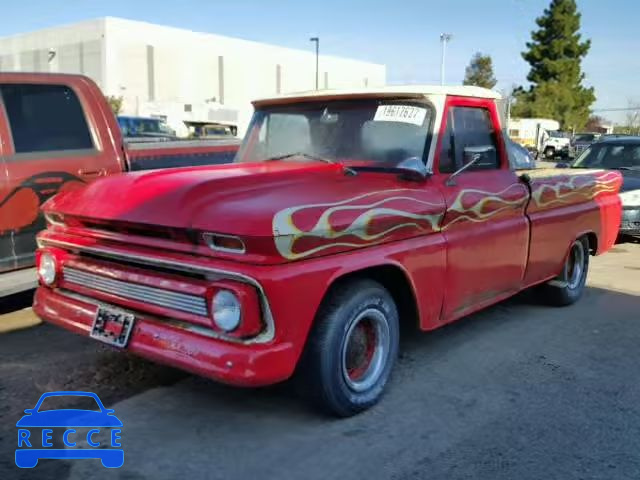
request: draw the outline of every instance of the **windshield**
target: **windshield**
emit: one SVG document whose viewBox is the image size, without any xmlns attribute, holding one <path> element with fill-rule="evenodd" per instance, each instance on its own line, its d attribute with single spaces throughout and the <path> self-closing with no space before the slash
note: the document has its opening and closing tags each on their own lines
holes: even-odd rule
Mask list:
<svg viewBox="0 0 640 480">
<path fill-rule="evenodd" d="M 576 160 L 572 166 L 575 168 L 595 168 L 614 169 L 627 168 L 640 169 L 640 143 L 636 144 L 606 144 L 600 143 L 592 145 L 583 152 Z"/>
<path fill-rule="evenodd" d="M 273 106 L 259 109 L 255 112 L 243 144 L 236 158 L 236 162 L 257 162 L 281 158 L 311 161 L 316 158 L 352 164 L 375 164 L 393 167 L 405 160 L 416 157 L 421 161 L 426 157 L 432 116 L 432 110 L 428 104 L 399 100 L 383 102 L 376 100 L 352 100 L 305 103 L 283 106 Z"/>
<path fill-rule="evenodd" d="M 225 135 L 229 133 L 228 129 L 224 127 L 207 127 L 205 131 L 206 131 L 206 135 Z"/>
<path fill-rule="evenodd" d="M 568 137 L 567 133 L 559 131 L 547 131 L 550 137 L 553 138 L 568 138 Z"/>
<path fill-rule="evenodd" d="M 595 135 L 593 134 L 576 134 L 574 138 L 574 142 L 593 142 L 595 139 Z"/>
</svg>

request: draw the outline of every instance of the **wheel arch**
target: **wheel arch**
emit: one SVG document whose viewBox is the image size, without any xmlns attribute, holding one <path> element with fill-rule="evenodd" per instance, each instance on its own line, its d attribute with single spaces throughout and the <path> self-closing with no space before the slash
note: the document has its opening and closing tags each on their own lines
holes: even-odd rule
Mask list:
<svg viewBox="0 0 640 480">
<path fill-rule="evenodd" d="M 410 276 L 402 266 L 394 263 L 382 263 L 384 264 L 373 265 L 350 271 L 338 273 L 330 282 L 322 298 L 323 303 L 335 288 L 339 288 L 340 285 L 355 279 L 364 278 L 370 279 L 379 283 L 390 293 L 398 309 L 401 328 L 418 328 L 420 316 L 418 303 L 416 295 L 415 287 L 412 282 Z"/>
<path fill-rule="evenodd" d="M 591 231 L 585 231 L 576 235 L 569 243 L 564 252 L 560 269 L 557 274 L 560 274 L 564 265 L 568 258 L 572 247 L 575 242 L 583 238 L 587 240 L 588 246 L 589 255 L 594 256 L 597 254 L 598 242 L 598 238 L 595 232 Z"/>
</svg>

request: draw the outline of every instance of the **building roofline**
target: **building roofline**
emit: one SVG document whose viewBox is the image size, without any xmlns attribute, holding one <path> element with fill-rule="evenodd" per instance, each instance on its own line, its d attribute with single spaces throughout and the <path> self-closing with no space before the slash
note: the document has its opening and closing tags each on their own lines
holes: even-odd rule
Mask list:
<svg viewBox="0 0 640 480">
<path fill-rule="evenodd" d="M 38 33 L 41 33 L 49 31 L 53 31 L 59 29 L 64 29 L 77 26 L 93 23 L 98 23 L 102 22 L 104 26 L 106 19 L 112 17 L 95 17 L 87 19 L 69 23 L 64 23 L 57 25 L 47 26 L 23 32 L 15 33 L 3 36 L 0 36 L 0 42 L 23 37 Z"/>
</svg>

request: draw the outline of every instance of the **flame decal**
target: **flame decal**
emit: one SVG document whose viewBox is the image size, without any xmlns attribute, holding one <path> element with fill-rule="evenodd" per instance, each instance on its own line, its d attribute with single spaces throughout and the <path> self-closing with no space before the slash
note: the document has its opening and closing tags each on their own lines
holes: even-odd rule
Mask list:
<svg viewBox="0 0 640 480">
<path fill-rule="evenodd" d="M 438 230 L 442 215 L 442 206 L 407 195 L 411 193 L 424 194 L 421 190 L 399 189 L 364 194 L 335 203 L 313 204 L 290 207 L 277 212 L 273 219 L 273 230 L 277 249 L 283 257 L 293 260 L 309 256 L 327 249 L 337 247 L 361 247 L 373 245 L 385 241 L 391 233 L 404 228 L 412 228 L 425 233 Z M 293 215 L 298 212 L 317 208 L 326 208 L 312 227 L 306 230 L 299 228 L 293 220 Z M 355 211 L 365 210 L 352 220 L 349 225 L 339 230 L 331 225 L 331 216 L 339 212 Z M 334 240 L 297 252 L 293 249 L 298 240 L 309 239 Z M 393 224 L 376 233 L 369 233 L 371 223 L 383 217 L 394 217 Z M 415 207 L 413 212 L 382 206 L 391 202 L 401 202 Z M 374 196 L 379 196 L 391 193 L 391 196 L 368 203 L 359 203 Z M 345 237 L 350 237 L 350 240 L 339 240 Z"/>
<path fill-rule="evenodd" d="M 617 192 L 620 184 L 620 175 L 616 172 L 586 171 L 579 174 L 575 174 L 570 176 L 564 176 L 560 179 L 554 178 L 541 178 L 533 181 L 532 199 L 536 206 L 541 209 L 545 209 L 553 205 L 578 203 L 580 200 L 585 201 L 591 200 L 601 193 L 610 192 Z M 550 181 L 554 183 L 545 183 Z"/>
<path fill-rule="evenodd" d="M 272 225 L 276 248 L 285 259 L 298 260 L 335 247 L 357 248 L 375 245 L 388 240 L 394 232 L 403 229 L 412 229 L 414 233 L 426 234 L 445 230 L 460 221 L 484 222 L 507 210 L 525 207 L 530 197 L 528 188 L 521 183 L 515 183 L 498 192 L 470 189 L 461 190 L 446 212 L 443 204 L 434 203 L 417 198 L 425 195 L 425 191 L 412 189 L 398 189 L 367 193 L 337 202 L 302 205 L 286 208 L 275 214 Z M 589 171 L 559 176 L 557 171 L 540 170 L 529 172 L 532 179 L 531 208 L 545 209 L 553 205 L 579 203 L 591 200 L 601 193 L 617 191 L 622 180 L 618 172 Z M 332 226 L 332 217 L 355 211 L 362 211 L 339 227 Z M 306 211 L 306 219 L 318 217 L 310 227 L 303 228 L 297 225 L 294 216 Z"/>
<path fill-rule="evenodd" d="M 475 222 L 483 222 L 497 214 L 514 207 L 523 207 L 527 201 L 529 196 L 527 188 L 523 184 L 515 183 L 501 191 L 496 193 L 473 189 L 465 189 L 460 192 L 446 213 L 454 212 L 459 214 L 446 224 L 443 228 L 444 230 L 459 221 L 464 220 Z M 464 197 L 470 194 L 474 194 L 483 197 L 471 206 L 464 206 Z M 491 203 L 499 205 L 485 210 L 485 207 Z M 510 191 L 512 195 L 508 195 Z M 512 199 L 504 197 L 511 197 Z"/>
</svg>

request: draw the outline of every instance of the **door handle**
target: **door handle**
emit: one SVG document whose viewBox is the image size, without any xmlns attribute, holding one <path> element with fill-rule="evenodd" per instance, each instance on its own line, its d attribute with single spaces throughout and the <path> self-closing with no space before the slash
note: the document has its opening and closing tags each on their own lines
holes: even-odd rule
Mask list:
<svg viewBox="0 0 640 480">
<path fill-rule="evenodd" d="M 78 174 L 84 177 L 94 177 L 103 176 L 107 173 L 105 169 L 94 170 L 78 169 Z"/>
</svg>

